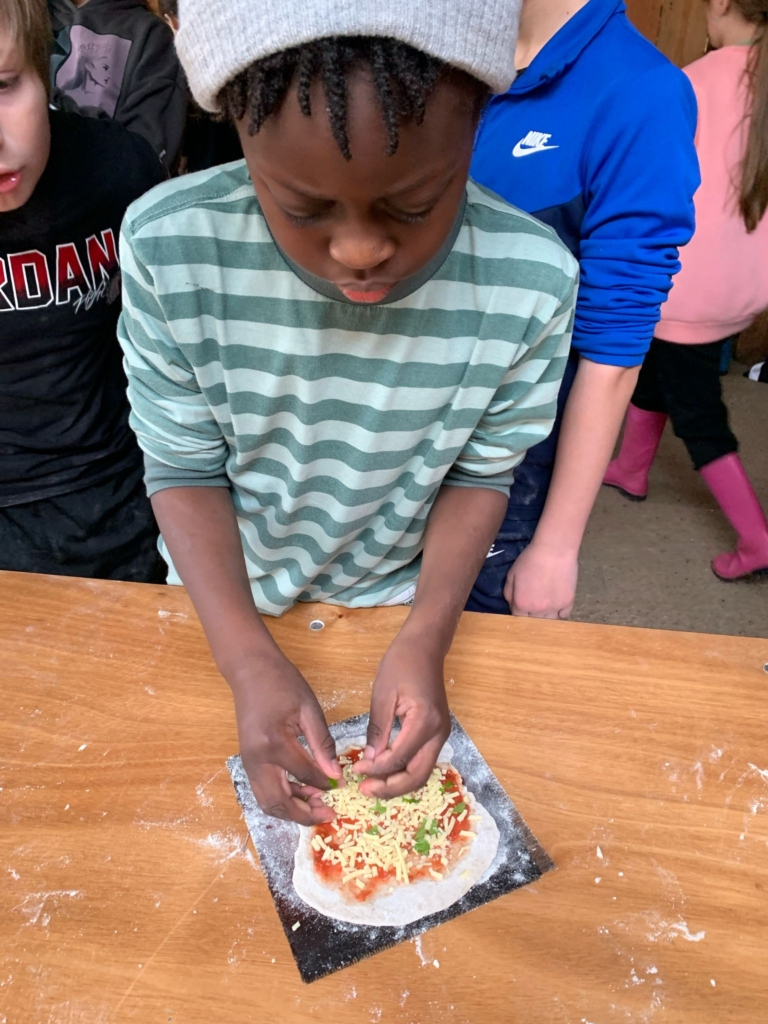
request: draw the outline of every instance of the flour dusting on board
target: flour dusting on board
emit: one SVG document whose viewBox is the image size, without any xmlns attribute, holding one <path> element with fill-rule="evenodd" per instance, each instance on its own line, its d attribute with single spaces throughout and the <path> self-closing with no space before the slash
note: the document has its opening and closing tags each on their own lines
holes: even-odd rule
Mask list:
<svg viewBox="0 0 768 1024">
<path fill-rule="evenodd" d="M 299 899 L 293 884 L 294 858 L 299 839 L 299 826 L 267 816 L 259 808 L 239 757 L 232 757 L 227 762 L 241 807 L 286 935 L 303 981 L 310 982 L 401 942 L 416 938 L 429 929 L 476 908 L 538 878 L 554 864 L 533 836 L 471 739 L 452 715 L 452 728 L 448 743 L 452 749 L 451 761 L 461 774 L 467 787 L 492 816 L 501 834 L 495 858 L 477 885 L 447 909 L 424 917 L 401 927 L 376 927 L 343 922 L 319 913 Z M 368 715 L 362 715 L 329 726 L 338 748 L 355 737 L 366 733 Z M 426 963 L 436 967 L 431 958 L 426 958 Z"/>
</svg>

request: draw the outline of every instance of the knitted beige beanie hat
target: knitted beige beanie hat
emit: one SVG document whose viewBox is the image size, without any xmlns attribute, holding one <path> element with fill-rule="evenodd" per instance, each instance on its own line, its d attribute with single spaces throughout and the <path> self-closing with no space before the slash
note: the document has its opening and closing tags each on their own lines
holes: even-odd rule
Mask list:
<svg viewBox="0 0 768 1024">
<path fill-rule="evenodd" d="M 467 72 L 488 84 L 494 92 L 506 91 L 515 77 L 514 57 L 521 0 L 180 0 L 180 27 L 175 44 L 194 97 L 202 107 L 215 112 L 219 90 L 253 62 L 280 51 L 328 36 L 382 36 L 395 38 Z"/>
</svg>

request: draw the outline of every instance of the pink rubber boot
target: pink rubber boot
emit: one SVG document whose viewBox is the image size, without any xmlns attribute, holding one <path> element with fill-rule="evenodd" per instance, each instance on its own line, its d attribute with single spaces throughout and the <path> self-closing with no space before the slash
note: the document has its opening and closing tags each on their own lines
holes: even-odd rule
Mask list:
<svg viewBox="0 0 768 1024">
<path fill-rule="evenodd" d="M 618 456 L 609 464 L 602 484 L 618 489 L 627 498 L 632 501 L 645 501 L 648 489 L 648 474 L 656 454 L 667 419 L 667 414 L 645 411 L 630 403 L 628 408 L 622 443 Z"/>
<path fill-rule="evenodd" d="M 737 535 L 736 552 L 718 555 L 712 562 L 713 571 L 721 580 L 735 580 L 755 573 L 768 571 L 768 521 L 738 455 L 732 452 L 701 468 L 700 473 Z"/>
</svg>

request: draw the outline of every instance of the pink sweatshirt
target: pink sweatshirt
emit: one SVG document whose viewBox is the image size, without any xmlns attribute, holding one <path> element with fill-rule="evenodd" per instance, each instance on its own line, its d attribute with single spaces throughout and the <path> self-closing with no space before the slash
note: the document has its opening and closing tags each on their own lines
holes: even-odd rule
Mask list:
<svg viewBox="0 0 768 1024">
<path fill-rule="evenodd" d="M 670 296 L 663 306 L 655 337 L 678 343 L 699 344 L 721 340 L 746 328 L 758 313 L 768 306 L 768 213 L 753 233 L 748 234 L 738 210 L 735 182 L 739 181 L 740 163 L 744 155 L 748 122 L 745 117 L 748 95 L 744 76 L 749 46 L 729 46 L 710 53 L 684 69 L 692 83 L 698 103 L 699 117 L 695 141 L 700 163 L 702 183 L 695 196 L 696 230 L 692 240 L 680 250 L 681 270 L 674 280 Z"/>
</svg>

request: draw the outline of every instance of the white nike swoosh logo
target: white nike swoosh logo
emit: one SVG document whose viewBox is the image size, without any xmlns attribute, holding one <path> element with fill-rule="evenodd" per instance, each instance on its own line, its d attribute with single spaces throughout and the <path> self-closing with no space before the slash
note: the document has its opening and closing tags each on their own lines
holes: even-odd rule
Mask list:
<svg viewBox="0 0 768 1024">
<path fill-rule="evenodd" d="M 490 553 L 486 556 L 486 560 L 490 558 L 496 557 L 498 555 L 505 553 L 505 549 L 504 549 L 500 551 L 495 551 Z"/>
<path fill-rule="evenodd" d="M 546 150 L 550 150 L 560 147 L 556 145 L 539 145 L 532 147 L 523 147 L 522 142 L 518 142 L 513 149 L 512 154 L 515 157 L 521 157 Z"/>
</svg>

